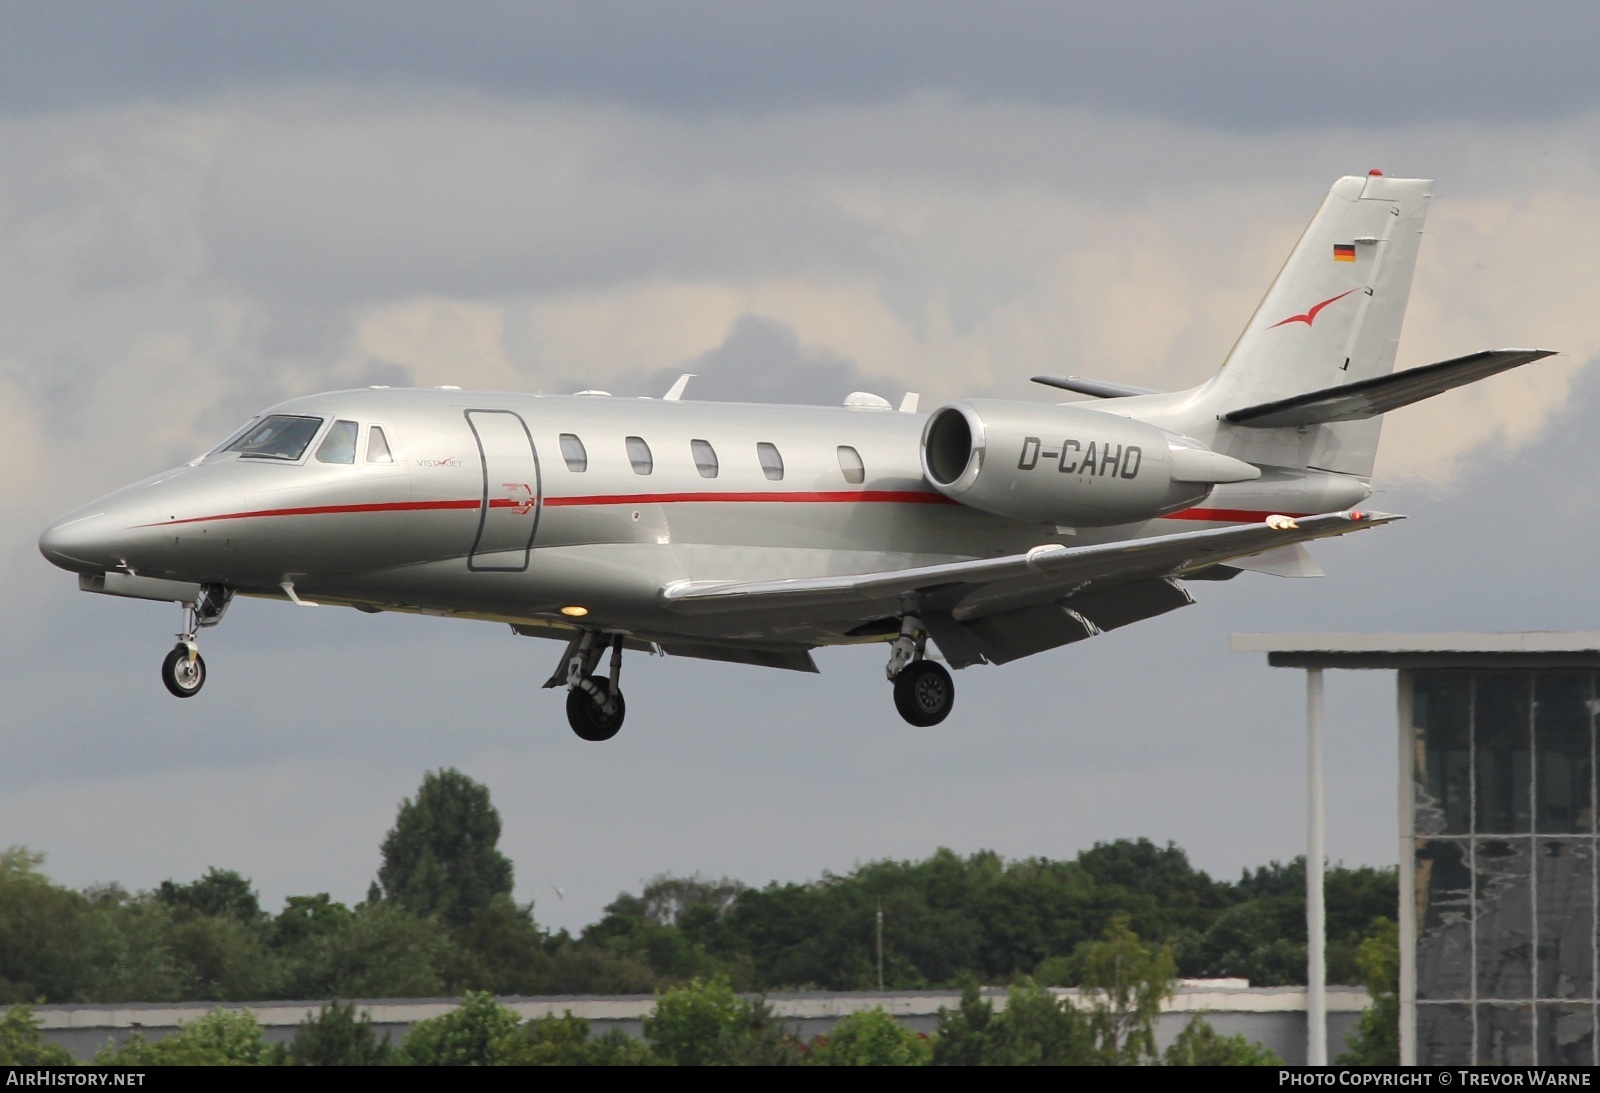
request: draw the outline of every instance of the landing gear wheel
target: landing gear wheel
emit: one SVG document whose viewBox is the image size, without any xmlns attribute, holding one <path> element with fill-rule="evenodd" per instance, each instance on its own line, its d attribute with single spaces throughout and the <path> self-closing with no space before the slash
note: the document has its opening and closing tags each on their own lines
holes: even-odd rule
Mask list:
<svg viewBox="0 0 1600 1093">
<path fill-rule="evenodd" d="M 575 688 L 568 691 L 566 710 L 570 725 L 577 736 L 586 741 L 604 741 L 614 737 L 621 728 L 625 715 L 625 703 L 623 695 L 619 692 L 613 696 L 617 706 L 613 713 L 607 715 L 600 704 L 595 702 L 588 692 L 580 688 Z M 610 696 L 610 680 L 603 676 L 596 676 L 591 679 L 604 692 Z"/>
<path fill-rule="evenodd" d="M 189 650 L 184 644 L 178 644 L 165 658 L 161 671 L 163 683 L 171 694 L 180 698 L 191 697 L 199 692 L 205 682 L 206 670 L 204 660 L 197 654 L 191 660 Z"/>
<path fill-rule="evenodd" d="M 913 726 L 926 727 L 940 724 L 953 709 L 954 687 L 950 674 L 941 664 L 927 660 L 919 660 L 908 665 L 895 676 L 893 684 L 895 706 L 904 719 Z"/>
</svg>

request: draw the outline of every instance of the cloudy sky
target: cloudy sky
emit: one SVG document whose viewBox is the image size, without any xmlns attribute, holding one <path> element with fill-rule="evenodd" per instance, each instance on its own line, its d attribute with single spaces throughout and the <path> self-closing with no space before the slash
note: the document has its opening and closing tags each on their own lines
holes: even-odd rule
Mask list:
<svg viewBox="0 0 1600 1093">
<path fill-rule="evenodd" d="M 788 881 L 939 847 L 1065 858 L 1103 838 L 1173 839 L 1219 875 L 1301 851 L 1302 679 L 1226 649 L 1240 630 L 1593 629 L 1599 600 L 1585 565 L 1600 527 L 1593 497 L 1600 274 L 1600 6 L 1551 2 L 1528 14 L 1500 4 L 649 3 L 10 3 L 0 6 L 0 432 L 10 445 L 0 498 L 0 840 L 46 852 L 51 875 L 73 885 L 116 879 L 136 889 L 226 866 L 252 877 L 273 909 L 291 892 L 361 898 L 397 805 L 431 768 L 457 767 L 491 786 L 524 898 L 547 925 L 580 927 L 620 890 L 660 871 Z M 489 625 L 241 602 L 206 640 L 209 685 L 193 702 L 169 699 L 156 674 L 179 620 L 176 607 L 84 595 L 37 555 L 37 532 L 70 507 L 201 452 L 259 408 L 285 397 L 370 382 L 658 395 L 680 371 L 700 372 L 699 397 L 834 401 L 857 387 L 889 396 L 1048 398 L 1027 376 L 1069 372 L 1152 387 L 1192 386 L 1214 370 L 1332 179 L 1370 169 L 1438 180 L 1400 357 L 1406 367 L 1495 346 L 1548 345 L 1562 356 L 1390 416 L 1375 502 L 1412 520 L 1316 548 L 1328 578 L 1298 583 L 1251 575 L 1196 590 L 1200 607 L 1010 666 L 962 672 L 956 713 L 937 730 L 910 730 L 894 716 L 878 649 L 822 652 L 823 677 L 634 656 L 628 667 L 629 726 L 610 746 L 583 745 L 566 728 L 560 694 L 538 690 L 559 649 Z M 1330 683 L 1330 853 L 1353 864 L 1395 860 L 1392 680 L 1354 673 Z"/>
</svg>

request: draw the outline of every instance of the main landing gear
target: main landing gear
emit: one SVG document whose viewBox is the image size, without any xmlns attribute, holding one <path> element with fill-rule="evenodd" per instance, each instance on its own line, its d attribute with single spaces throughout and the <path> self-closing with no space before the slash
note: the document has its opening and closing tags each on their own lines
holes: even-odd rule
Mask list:
<svg viewBox="0 0 1600 1093">
<path fill-rule="evenodd" d="M 184 628 L 178 635 L 178 643 L 165 657 L 161 670 L 162 681 L 171 694 L 180 698 L 192 697 L 200 691 L 206 679 L 206 665 L 199 652 L 197 636 L 200 629 L 216 625 L 221 619 L 232 599 L 233 590 L 222 586 L 206 585 L 193 604 L 183 604 Z"/>
<path fill-rule="evenodd" d="M 928 727 L 941 723 L 952 711 L 954 699 L 954 684 L 948 671 L 941 665 L 925 658 L 927 634 L 915 616 L 907 615 L 902 620 L 901 633 L 892 645 L 886 675 L 893 685 L 895 705 L 902 718 L 913 726 Z"/>
<path fill-rule="evenodd" d="M 593 675 L 607 644 L 605 636 L 587 630 L 569 649 L 566 680 L 568 691 L 566 709 L 569 723 L 577 736 L 586 741 L 605 741 L 616 735 L 625 719 L 626 705 L 620 689 L 620 674 L 624 637 L 619 634 L 611 638 L 610 677 Z"/>
</svg>

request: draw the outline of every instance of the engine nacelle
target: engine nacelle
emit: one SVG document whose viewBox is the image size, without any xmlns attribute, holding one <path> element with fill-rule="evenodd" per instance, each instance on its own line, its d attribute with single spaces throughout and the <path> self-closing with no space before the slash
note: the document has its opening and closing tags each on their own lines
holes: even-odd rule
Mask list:
<svg viewBox="0 0 1600 1093">
<path fill-rule="evenodd" d="M 1210 451 L 1193 440 L 1126 417 L 1072 405 L 1058 406 L 996 400 L 969 400 L 945 405 L 930 416 L 922 436 L 921 460 L 925 478 L 944 495 L 985 512 L 1024 521 L 1072 527 L 1109 526 L 1143 521 L 1179 511 L 1207 498 L 1216 484 L 1256 479 L 1261 471 L 1248 463 Z"/>
</svg>

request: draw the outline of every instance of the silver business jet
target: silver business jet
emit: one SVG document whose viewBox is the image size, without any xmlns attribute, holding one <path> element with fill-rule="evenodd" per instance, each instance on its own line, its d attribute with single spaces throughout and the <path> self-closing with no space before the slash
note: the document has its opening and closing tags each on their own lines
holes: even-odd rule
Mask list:
<svg viewBox="0 0 1600 1093">
<path fill-rule="evenodd" d="M 568 721 L 583 740 L 610 739 L 625 720 L 620 664 L 627 649 L 814 672 L 815 646 L 882 641 L 897 709 L 914 726 L 940 723 L 953 708 L 953 680 L 928 645 L 952 668 L 1013 661 L 1191 604 L 1185 580 L 1231 578 L 1244 569 L 1291 577 L 1319 574 L 1303 544 L 1399 519 L 1355 508 L 1368 497 L 1382 413 L 1552 354 L 1543 350 L 1492 350 L 1394 374 L 1393 364 L 1431 184 L 1373 173 L 1337 181 L 1220 370 L 1195 390 L 1162 393 L 1071 377 L 1035 377 L 1077 398 L 1064 404 L 968 399 L 920 415 L 910 394 L 897 410 L 879 396 L 855 394 L 841 408 L 722 404 L 684 400 L 684 380 L 661 399 L 378 388 L 313 395 L 273 406 L 199 460 L 124 488 L 69 514 L 42 533 L 41 552 L 89 591 L 179 603 L 185 625 L 161 672 L 172 695 L 193 697 L 206 680 L 198 633 L 219 623 L 235 594 L 503 622 L 516 633 L 566 642 L 547 687 L 566 687 Z"/>
</svg>

